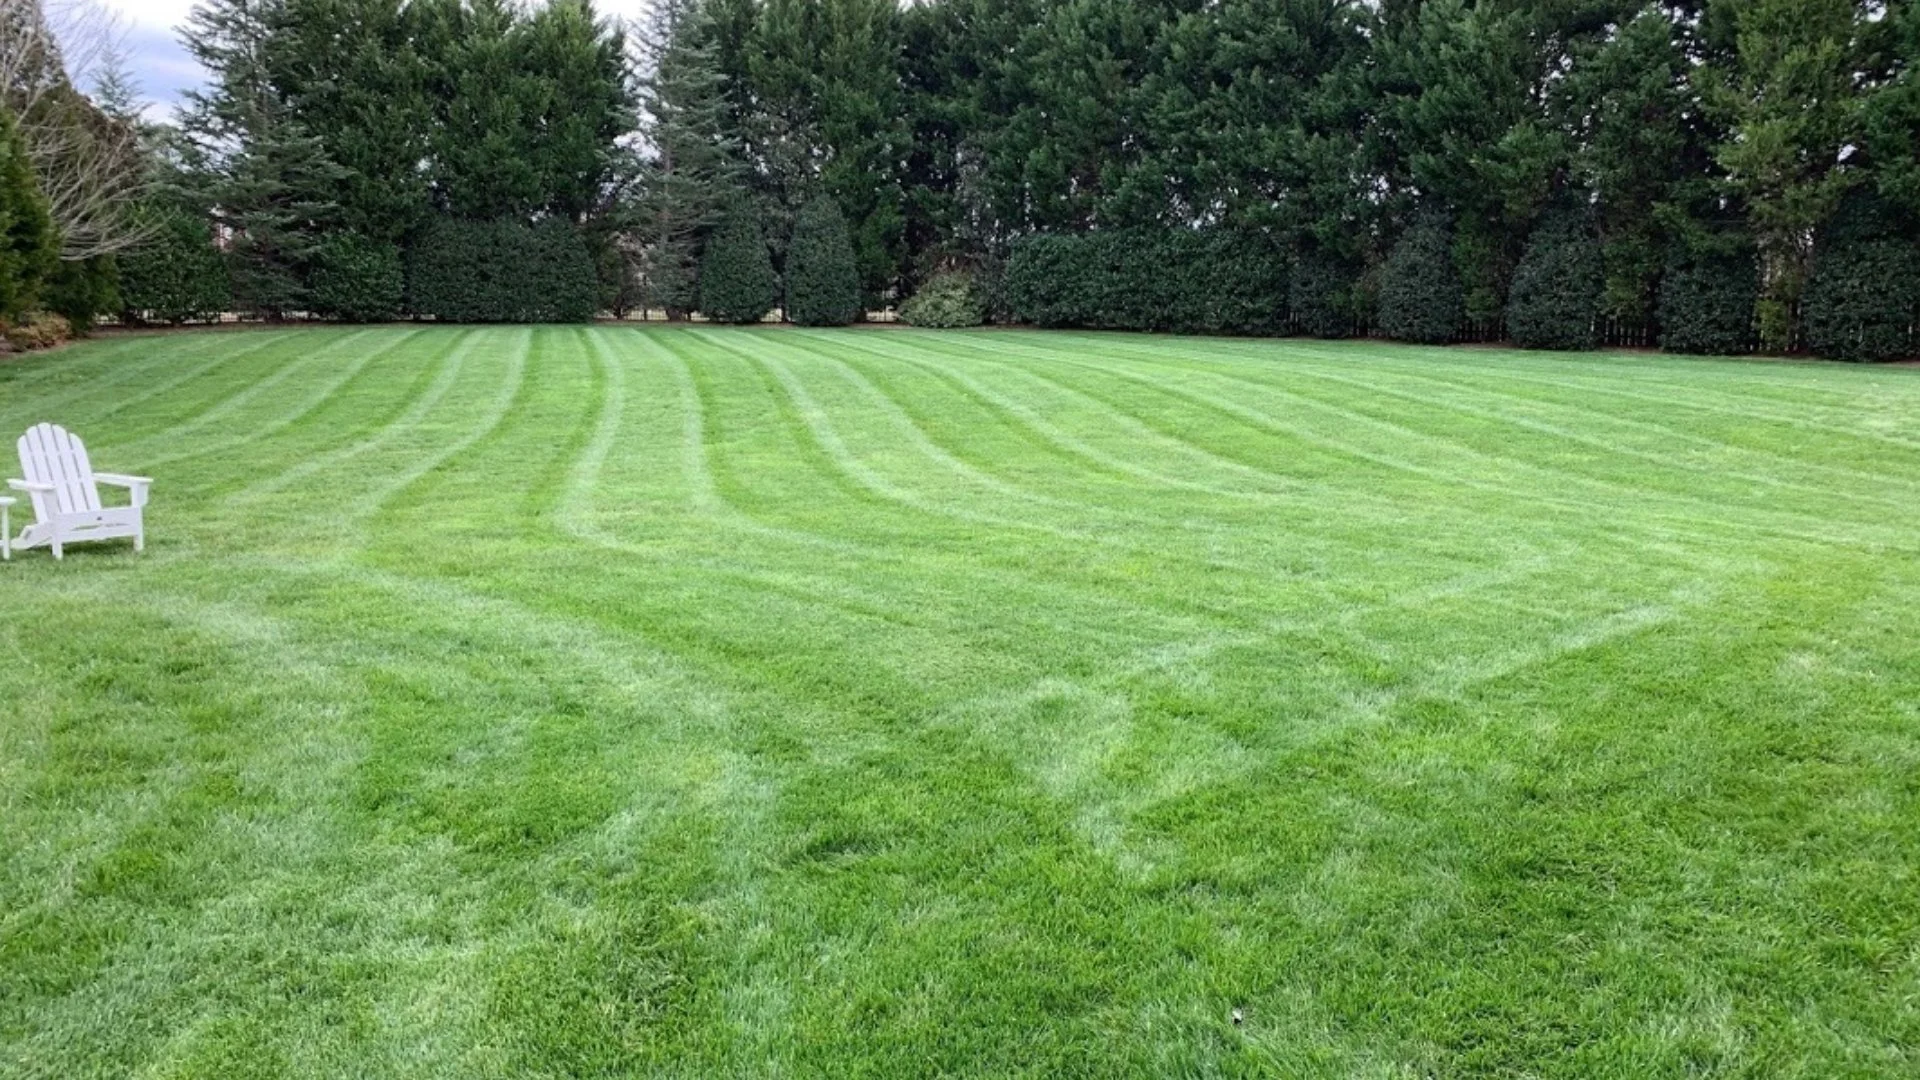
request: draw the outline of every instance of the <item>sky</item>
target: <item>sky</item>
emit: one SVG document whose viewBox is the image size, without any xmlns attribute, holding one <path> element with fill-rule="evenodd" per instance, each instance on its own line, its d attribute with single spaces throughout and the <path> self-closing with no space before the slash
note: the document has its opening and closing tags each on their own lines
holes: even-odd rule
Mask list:
<svg viewBox="0 0 1920 1080">
<path fill-rule="evenodd" d="M 180 44 L 177 28 L 184 23 L 196 0 L 100 0 L 105 6 L 120 13 L 125 26 L 129 66 L 145 97 L 150 100 L 149 115 L 156 119 L 168 119 L 185 91 L 197 86 L 205 79 L 205 73 Z M 638 16 L 647 0 L 601 0 L 595 6 L 605 15 Z"/>
</svg>

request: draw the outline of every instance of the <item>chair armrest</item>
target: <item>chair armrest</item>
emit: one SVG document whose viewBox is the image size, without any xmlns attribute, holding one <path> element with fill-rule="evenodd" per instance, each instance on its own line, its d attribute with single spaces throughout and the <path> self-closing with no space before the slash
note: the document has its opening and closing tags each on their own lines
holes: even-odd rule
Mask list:
<svg viewBox="0 0 1920 1080">
<path fill-rule="evenodd" d="M 54 485 L 27 481 L 19 479 L 9 479 L 7 483 L 9 487 L 15 490 L 43 493 L 53 493 L 56 489 Z"/>
<path fill-rule="evenodd" d="M 124 474 L 95 472 L 93 478 L 96 482 L 128 489 L 131 506 L 137 509 L 143 507 L 147 500 L 147 489 L 153 483 L 150 478 L 134 476 Z"/>
</svg>

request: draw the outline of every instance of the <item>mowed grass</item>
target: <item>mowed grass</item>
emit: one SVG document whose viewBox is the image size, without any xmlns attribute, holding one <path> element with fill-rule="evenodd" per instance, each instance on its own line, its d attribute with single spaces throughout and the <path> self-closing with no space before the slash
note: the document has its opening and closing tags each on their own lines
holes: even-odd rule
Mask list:
<svg viewBox="0 0 1920 1080">
<path fill-rule="evenodd" d="M 1897 1076 L 1920 1068 L 1920 371 L 1325 343 L 996 332 L 380 327 L 121 338 L 0 365 L 0 433 L 52 419 L 84 435 L 100 468 L 155 476 L 145 555 L 123 544 L 19 554 L 0 569 L 0 1067 L 8 1077 L 1191 1076 Z"/>
</svg>

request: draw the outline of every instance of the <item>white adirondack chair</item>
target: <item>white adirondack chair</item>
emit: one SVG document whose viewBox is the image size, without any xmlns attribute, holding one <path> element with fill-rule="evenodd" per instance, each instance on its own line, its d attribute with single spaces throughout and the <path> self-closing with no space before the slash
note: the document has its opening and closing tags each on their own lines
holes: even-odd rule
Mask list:
<svg viewBox="0 0 1920 1080">
<path fill-rule="evenodd" d="M 82 441 L 60 426 L 42 422 L 29 429 L 16 443 L 24 479 L 9 479 L 8 486 L 29 495 L 36 521 L 23 529 L 13 546 L 26 549 L 48 544 L 55 559 L 62 559 L 64 543 L 132 537 L 137 552 L 144 549 L 143 509 L 152 480 L 143 477 L 94 472 Z M 99 482 L 128 489 L 131 504 L 123 506 L 103 506 L 98 490 Z"/>
</svg>

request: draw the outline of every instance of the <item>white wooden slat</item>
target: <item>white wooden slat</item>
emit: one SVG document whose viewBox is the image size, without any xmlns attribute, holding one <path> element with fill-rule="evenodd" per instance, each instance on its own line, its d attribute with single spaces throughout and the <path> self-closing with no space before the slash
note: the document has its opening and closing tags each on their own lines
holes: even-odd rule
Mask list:
<svg viewBox="0 0 1920 1080">
<path fill-rule="evenodd" d="M 68 463 L 71 489 L 75 497 L 80 500 L 80 508 L 87 510 L 100 510 L 102 506 L 90 461 L 81 438 L 64 429 L 55 427 L 56 440 L 64 443 L 66 448 L 63 459 Z"/>
<path fill-rule="evenodd" d="M 30 428 L 20 441 L 21 462 L 29 480 L 54 485 L 54 503 L 60 513 L 74 513 L 101 509 L 102 505 L 84 446 L 79 439 L 57 425 L 42 423 Z"/>
<path fill-rule="evenodd" d="M 22 438 L 21 455 L 22 468 L 28 480 L 37 483 L 55 485 L 55 491 L 47 495 L 35 494 L 36 514 L 40 512 L 42 501 L 49 503 L 46 509 L 51 514 L 65 510 L 65 501 L 58 477 L 54 475 L 51 457 L 48 450 L 47 424 L 31 426 Z"/>
</svg>

